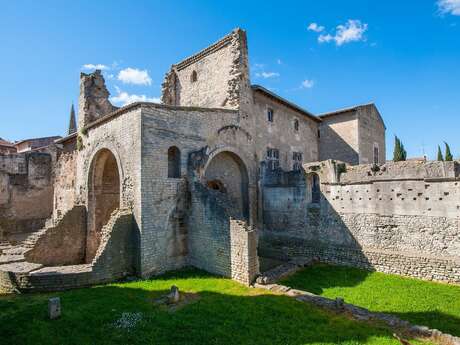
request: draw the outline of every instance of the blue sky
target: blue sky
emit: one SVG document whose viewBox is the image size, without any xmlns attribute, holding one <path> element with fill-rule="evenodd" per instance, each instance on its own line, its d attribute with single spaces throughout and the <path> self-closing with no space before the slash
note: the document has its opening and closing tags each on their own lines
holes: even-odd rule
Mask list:
<svg viewBox="0 0 460 345">
<path fill-rule="evenodd" d="M 456 158 L 460 156 L 460 0 L 352 1 L 224 1 L 5 1 L 0 12 L 0 65 L 2 69 L 0 88 L 0 136 L 12 140 L 66 133 L 70 104 L 78 102 L 79 74 L 88 65 L 102 65 L 113 100 L 119 105 L 134 99 L 154 100 L 159 98 L 164 74 L 170 65 L 205 47 L 238 26 L 248 31 L 252 82 L 263 85 L 316 114 L 370 101 L 376 103 L 386 122 L 388 158 L 392 155 L 394 133 L 401 138 L 410 156 L 420 156 L 423 150 L 433 159 L 438 145 L 447 140 Z"/>
</svg>

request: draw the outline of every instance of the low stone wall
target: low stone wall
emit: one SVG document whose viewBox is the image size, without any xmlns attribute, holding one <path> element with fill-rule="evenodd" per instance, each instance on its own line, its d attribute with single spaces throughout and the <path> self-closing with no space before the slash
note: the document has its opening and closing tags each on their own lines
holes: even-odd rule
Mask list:
<svg viewBox="0 0 460 345">
<path fill-rule="evenodd" d="M 381 272 L 413 277 L 426 280 L 441 281 L 451 283 L 460 283 L 460 263 L 457 257 L 442 257 L 424 256 L 420 253 L 411 253 L 369 248 L 354 248 L 346 246 L 337 246 L 329 245 L 297 238 L 292 238 L 265 232 L 259 240 L 259 256 L 278 259 L 286 261 L 298 258 L 305 258 L 306 260 L 317 261 L 337 265 L 351 266 L 368 270 L 375 270 Z"/>
<path fill-rule="evenodd" d="M 128 275 L 133 275 L 139 272 L 139 246 L 140 238 L 138 230 L 135 225 L 132 212 L 128 209 L 115 211 L 110 220 L 104 227 L 100 245 L 95 257 L 92 262 L 93 272 L 93 279 L 99 281 L 108 279 L 109 280 L 119 279 Z"/>
<path fill-rule="evenodd" d="M 249 284 L 254 280 L 259 270 L 257 251 L 257 235 L 256 231 L 248 228 L 245 221 L 231 217 L 231 206 L 223 200 L 220 192 L 209 190 L 196 181 L 192 190 L 191 211 L 189 222 L 189 261 L 191 265 L 209 272 L 232 278 L 245 284 Z"/>
<path fill-rule="evenodd" d="M 83 263 L 85 255 L 86 237 L 86 206 L 75 206 L 63 216 L 61 220 L 57 222 L 56 226 L 51 226 L 44 231 L 37 240 L 32 248 L 28 251 L 24 253 L 25 259 L 29 262 L 42 264 L 48 266 L 74 265 Z"/>
</svg>

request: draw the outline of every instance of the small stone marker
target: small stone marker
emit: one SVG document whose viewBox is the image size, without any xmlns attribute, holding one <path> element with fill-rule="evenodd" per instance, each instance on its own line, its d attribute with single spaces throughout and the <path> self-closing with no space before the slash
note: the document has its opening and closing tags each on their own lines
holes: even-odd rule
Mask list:
<svg viewBox="0 0 460 345">
<path fill-rule="evenodd" d="M 174 304 L 179 302 L 180 300 L 180 295 L 178 287 L 177 288 L 174 284 L 171 288 L 170 292 L 167 297 L 168 297 L 168 301 L 170 304 L 174 303 Z"/>
<path fill-rule="evenodd" d="M 337 297 L 335 300 L 336 308 L 339 310 L 343 310 L 344 308 L 344 299 L 340 297 Z"/>
<path fill-rule="evenodd" d="M 61 307 L 60 298 L 58 297 L 53 297 L 55 298 L 50 298 L 48 302 L 48 315 L 51 320 L 58 318 L 61 316 Z"/>
</svg>

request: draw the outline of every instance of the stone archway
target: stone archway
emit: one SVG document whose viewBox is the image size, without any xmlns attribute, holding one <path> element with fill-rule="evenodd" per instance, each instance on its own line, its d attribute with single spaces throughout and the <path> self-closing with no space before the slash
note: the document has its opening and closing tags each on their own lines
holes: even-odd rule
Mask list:
<svg viewBox="0 0 460 345">
<path fill-rule="evenodd" d="M 234 153 L 229 151 L 221 151 L 211 158 L 206 167 L 204 175 L 207 187 L 211 189 L 216 190 L 226 195 L 236 210 L 240 212 L 244 219 L 249 220 L 249 193 L 248 188 L 249 184 L 248 171 L 242 159 Z"/>
<path fill-rule="evenodd" d="M 101 238 L 101 231 L 103 227 L 108 222 L 113 211 L 120 207 L 120 177 L 118 163 L 113 153 L 107 149 L 102 149 L 97 152 L 92 161 L 89 172 L 88 181 L 88 222 L 86 252 L 86 262 L 91 262 L 95 255 L 99 246 Z"/>
</svg>

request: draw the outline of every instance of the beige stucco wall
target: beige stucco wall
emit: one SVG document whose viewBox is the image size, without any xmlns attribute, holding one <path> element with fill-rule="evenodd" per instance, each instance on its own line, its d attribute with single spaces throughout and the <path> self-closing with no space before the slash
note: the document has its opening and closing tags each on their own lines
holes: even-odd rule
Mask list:
<svg viewBox="0 0 460 345">
<path fill-rule="evenodd" d="M 385 129 L 384 123 L 383 123 L 377 110 L 374 106 L 371 105 L 362 107 L 358 108 L 359 116 L 359 148 L 360 164 L 366 164 L 373 163 L 373 150 L 374 146 L 377 146 L 379 150 L 379 164 L 384 164 L 386 161 Z"/>
<path fill-rule="evenodd" d="M 278 149 L 280 154 L 280 167 L 285 170 L 292 170 L 293 166 L 292 152 L 301 152 L 303 155 L 303 162 L 309 162 L 318 160 L 318 124 L 301 113 L 294 110 L 257 91 L 253 93 L 254 103 L 252 109 L 252 115 L 254 118 L 255 126 L 253 135 L 256 142 L 256 151 L 259 161 L 265 160 L 268 147 Z M 267 118 L 267 109 L 270 108 L 274 111 L 274 122 L 269 122 Z M 295 132 L 294 125 L 294 119 L 299 119 L 299 130 Z"/>
<path fill-rule="evenodd" d="M 357 113 L 353 111 L 332 116 L 324 117 L 323 122 L 320 127 L 320 160 L 334 159 L 346 162 L 352 164 L 359 164 L 359 135 L 358 130 L 359 126 Z"/>
</svg>

